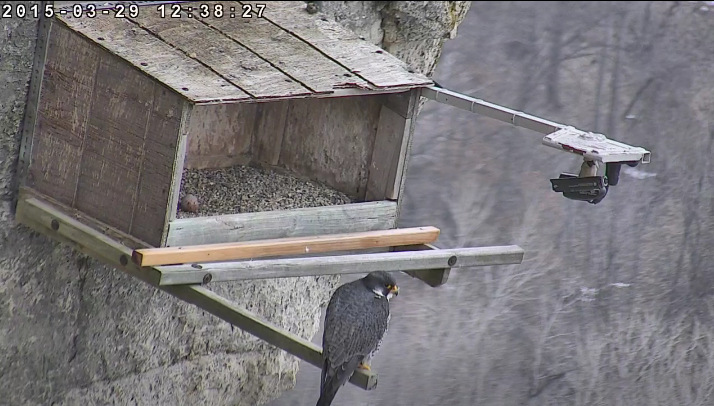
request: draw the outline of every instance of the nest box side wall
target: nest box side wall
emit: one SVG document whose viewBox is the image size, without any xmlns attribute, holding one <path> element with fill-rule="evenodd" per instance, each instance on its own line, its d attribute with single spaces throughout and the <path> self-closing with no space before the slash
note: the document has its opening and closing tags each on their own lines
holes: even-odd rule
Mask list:
<svg viewBox="0 0 714 406">
<path fill-rule="evenodd" d="M 198 105 L 194 106 L 191 116 L 188 131 L 188 143 L 185 163 L 185 167 L 191 169 L 222 168 L 237 165 L 247 165 L 251 159 L 251 144 L 255 123 L 255 116 L 256 104 L 236 103 L 234 104 L 218 104 Z"/>
<path fill-rule="evenodd" d="M 169 202 L 184 99 L 92 41 L 88 40 L 55 19 L 51 25 L 36 124 L 32 140 L 31 160 L 27 185 L 36 190 L 115 228 L 156 246 L 160 245 L 167 222 L 165 215 Z"/>
<path fill-rule="evenodd" d="M 392 94 L 385 96 L 383 104 L 380 109 L 377 130 L 371 158 L 368 169 L 368 180 L 366 188 L 365 199 L 369 201 L 384 200 L 393 200 L 398 201 L 403 187 L 403 181 L 406 174 L 407 162 L 409 158 L 409 149 L 416 121 L 416 106 L 419 99 L 420 89 L 414 89 L 410 91 Z"/>
<path fill-rule="evenodd" d="M 275 133 L 279 138 L 272 144 L 273 148 L 279 148 L 279 152 L 272 152 L 268 155 L 274 160 L 277 154 L 277 165 L 293 172 L 323 183 L 334 189 L 356 198 L 362 198 L 366 187 L 369 159 L 372 153 L 382 99 L 381 95 L 356 97 L 292 100 L 285 109 L 275 108 L 265 114 L 275 115 L 278 122 L 284 122 L 284 130 Z M 268 134 L 260 134 L 264 138 Z"/>
</svg>

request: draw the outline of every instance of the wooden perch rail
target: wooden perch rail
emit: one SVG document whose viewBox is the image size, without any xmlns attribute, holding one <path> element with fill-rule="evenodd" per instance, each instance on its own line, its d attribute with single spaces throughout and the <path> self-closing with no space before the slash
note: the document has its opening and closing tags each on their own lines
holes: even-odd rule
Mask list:
<svg viewBox="0 0 714 406">
<path fill-rule="evenodd" d="M 390 272 L 401 271 L 435 270 L 453 267 L 464 267 L 511 264 L 521 263 L 524 255 L 523 249 L 517 246 L 498 246 L 490 247 L 443 249 L 365 254 L 293 258 L 214 263 L 197 266 L 187 265 L 154 267 L 161 275 L 159 285 L 199 284 L 209 281 L 213 282 L 270 278 L 363 273 L 379 270 Z"/>
<path fill-rule="evenodd" d="M 121 270 L 180 299 L 193 304 L 220 318 L 293 355 L 321 369 L 321 348 L 310 342 L 286 330 L 268 323 L 247 310 L 201 286 L 184 285 L 180 286 L 158 286 L 159 273 L 153 268 L 140 268 L 129 259 L 132 253 L 131 249 L 71 217 L 67 215 L 42 199 L 26 194 L 21 194 L 17 207 L 16 217 L 17 221 L 43 234 Z M 377 373 L 359 369 L 350 378 L 351 383 L 365 390 L 372 390 L 377 384 Z"/>
<path fill-rule="evenodd" d="M 433 227 L 416 227 L 412 228 L 385 230 L 293 238 L 287 238 L 229 243 L 174 247 L 139 249 L 133 252 L 132 259 L 137 265 L 146 266 L 224 261 L 253 258 L 288 255 L 299 255 L 339 251 L 355 250 L 418 244 L 425 244 L 433 242 L 439 237 L 440 229 Z"/>
<path fill-rule="evenodd" d="M 41 233 L 121 270 L 178 298 L 194 305 L 317 367 L 321 367 L 321 348 L 307 340 L 262 319 L 253 313 L 202 286 L 176 283 L 193 283 L 199 275 L 203 282 L 206 270 L 216 275 L 216 280 L 251 279 L 258 277 L 300 276 L 312 269 L 310 275 L 337 273 L 367 272 L 376 269 L 392 271 L 402 270 L 413 275 L 423 273 L 420 278 L 434 287 L 446 282 L 451 267 L 493 265 L 519 263 L 523 260 L 523 250 L 516 246 L 469 248 L 441 250 L 424 242 L 393 246 L 408 241 L 436 240 L 439 230 L 432 227 L 397 230 L 380 240 L 367 240 L 367 248 L 392 246 L 393 252 L 372 254 L 274 259 L 217 264 L 209 264 L 203 269 L 183 266 L 141 267 L 131 261 L 132 250 L 120 242 L 71 216 L 72 210 L 55 202 L 51 203 L 38 195 L 21 192 L 16 214 L 17 221 Z M 367 391 L 377 386 L 377 373 L 358 369 L 350 379 L 351 383 Z M 373 233 L 333 234 L 325 237 L 369 235 Z M 351 244 L 364 243 L 364 239 L 349 240 Z M 293 241 L 301 239 L 290 238 L 281 240 Z M 376 241 L 381 241 L 382 245 L 374 245 Z"/>
</svg>

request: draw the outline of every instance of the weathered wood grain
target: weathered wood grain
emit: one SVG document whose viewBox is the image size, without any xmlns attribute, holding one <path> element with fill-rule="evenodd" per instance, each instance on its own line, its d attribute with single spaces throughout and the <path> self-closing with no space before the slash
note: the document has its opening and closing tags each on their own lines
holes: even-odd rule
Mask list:
<svg viewBox="0 0 714 406">
<path fill-rule="evenodd" d="M 256 113 L 259 103 L 236 103 L 234 104 L 210 105 L 199 105 L 195 106 L 192 113 L 188 131 L 188 143 L 185 167 L 197 169 L 227 167 L 239 164 L 247 164 L 251 158 L 251 147 L 256 121 Z"/>
<path fill-rule="evenodd" d="M 282 349 L 315 366 L 320 367 L 322 361 L 321 348 L 310 342 L 286 330 L 268 323 L 247 310 L 241 308 L 231 301 L 199 286 L 158 286 L 158 272 L 153 268 L 140 268 L 127 259 L 131 254 L 131 250 L 118 242 L 68 216 L 54 207 L 36 198 L 20 198 L 18 203 L 17 220 L 32 229 L 119 269 L 182 300 L 195 305 L 277 347 Z M 372 389 L 377 385 L 377 374 L 370 371 L 358 370 L 349 380 L 353 384 L 367 390 Z"/>
<path fill-rule="evenodd" d="M 98 69 L 92 100 L 92 108 L 87 127 L 75 202 L 75 206 L 89 215 L 122 231 L 128 232 L 130 228 L 142 159 L 146 126 L 153 105 L 154 83 L 148 76 L 142 74 L 118 58 L 103 52 Z"/>
<path fill-rule="evenodd" d="M 513 264 L 522 263 L 524 251 L 518 246 L 503 246 L 501 247 L 486 247 L 447 249 L 410 250 L 406 248 L 397 252 L 311 257 L 243 261 L 202 264 L 198 266 L 184 265 L 155 267 L 161 274 L 160 285 L 190 284 L 202 284 L 209 275 L 211 282 L 324 275 L 333 275 L 366 273 L 379 270 L 388 272 L 405 271 L 419 271 L 421 276 L 430 272 L 437 272 L 436 281 L 442 285 L 444 281 L 443 272 L 453 267 L 468 267 Z"/>
<path fill-rule="evenodd" d="M 118 242 L 128 248 L 135 249 L 152 247 L 148 243 L 108 225 L 78 210 L 60 202 L 28 186 L 19 187 L 18 200 L 26 200 L 34 198 L 42 202 L 55 208 L 76 221 L 80 222 Z"/>
<path fill-rule="evenodd" d="M 33 145 L 28 180 L 29 185 L 67 205 L 72 205 L 76 189 L 87 122 L 92 106 L 92 98 L 99 57 L 97 50 L 89 47 L 86 41 L 62 25 L 53 23 L 48 42 L 41 94 L 38 105 L 36 126 L 34 130 Z M 71 53 L 66 49 L 74 49 Z"/>
<path fill-rule="evenodd" d="M 154 33 L 164 41 L 174 46 L 192 58 L 196 58 L 226 80 L 234 84 L 253 97 L 261 98 L 280 97 L 311 94 L 311 91 L 289 77 L 282 72 L 241 45 L 215 29 L 208 26 L 193 18 L 189 18 L 184 10 L 181 18 L 162 18 L 158 13 L 144 12 L 132 20 Z"/>
<path fill-rule="evenodd" d="M 179 134 L 185 99 L 163 86 L 155 86 L 153 106 L 146 127 L 143 158 L 132 220 L 130 233 L 156 247 L 161 246 L 162 236 L 167 226 L 165 209 L 169 206 L 170 188 L 174 171 L 174 160 L 179 141 Z"/>
<path fill-rule="evenodd" d="M 252 158 L 254 162 L 274 166 L 278 165 L 281 150 L 285 131 L 285 125 L 289 107 L 291 103 L 290 101 L 279 101 L 281 102 L 261 103 L 257 103 L 252 147 Z"/>
<path fill-rule="evenodd" d="M 397 174 L 402 166 L 405 156 L 409 125 L 411 120 L 401 116 L 386 106 L 382 106 L 380 114 L 379 122 L 369 169 L 369 174 L 365 197 L 367 201 L 389 199 L 396 200 L 398 196 L 400 178 Z"/>
<path fill-rule="evenodd" d="M 125 59 L 145 73 L 164 83 L 178 93 L 195 102 L 222 100 L 248 100 L 250 96 L 234 85 L 217 75 L 204 65 L 156 37 L 126 18 L 115 18 L 110 15 L 99 15 L 95 18 L 76 18 L 57 16 L 58 20 L 86 36 L 112 53 Z"/>
<path fill-rule="evenodd" d="M 378 87 L 385 87 L 426 86 L 434 83 L 424 75 L 415 72 L 402 61 L 378 47 L 359 38 L 335 22 L 322 20 L 305 12 L 305 3 L 285 1 L 282 2 L 271 2 L 269 7 L 265 8 L 263 15 L 265 19 L 277 25 L 319 50 L 320 54 L 327 56 L 346 68 L 352 73 Z M 239 2 L 254 5 L 261 2 Z"/>
<path fill-rule="evenodd" d="M 308 44 L 294 36 L 290 33 L 262 18 L 252 18 L 248 19 L 238 18 L 233 19 L 209 17 L 200 20 L 249 49 L 293 79 L 298 81 L 311 90 L 320 93 L 330 92 L 338 88 L 368 88 L 369 84 L 332 60 L 327 58 Z"/>
<path fill-rule="evenodd" d="M 307 177 L 325 184 L 354 198 L 362 198 L 367 182 L 369 159 L 371 155 L 381 106 L 381 96 L 364 96 L 348 98 L 293 100 L 288 111 L 278 165 Z"/>
<path fill-rule="evenodd" d="M 324 53 L 349 68 L 351 72 L 356 74 L 378 87 L 383 88 L 423 87 L 433 84 L 432 80 L 414 71 L 398 58 L 363 40 L 356 40 L 314 41 L 309 32 L 295 33 L 310 42 Z"/>
<path fill-rule="evenodd" d="M 412 106 L 410 110 L 412 119 L 408 125 L 408 131 L 404 133 L 407 138 L 406 146 L 406 150 L 403 161 L 401 163 L 402 166 L 397 174 L 399 180 L 397 196 L 404 196 L 404 192 L 408 169 L 409 162 L 411 158 L 411 153 L 417 121 L 416 116 L 418 113 L 419 103 L 421 99 L 421 88 L 410 90 L 410 106 Z M 404 199 L 398 199 L 397 212 L 397 217 L 399 218 L 404 203 Z"/>
<path fill-rule="evenodd" d="M 299 237 L 322 234 L 330 234 L 390 229 L 395 227 L 397 203 L 384 201 L 331 206 L 228 215 L 179 219 L 170 222 L 167 246 L 195 245 L 292 237 Z"/>
<path fill-rule="evenodd" d="M 187 101 L 183 105 L 179 133 L 176 146 L 173 157 L 172 175 L 169 190 L 168 206 L 164 208 L 165 220 L 162 232 L 161 246 L 165 248 L 168 235 L 168 225 L 171 221 L 176 219 L 176 214 L 179 202 L 179 198 L 186 154 L 188 143 L 188 133 L 190 126 L 191 115 L 195 106 Z"/>
<path fill-rule="evenodd" d="M 273 239 L 242 242 L 159 248 L 138 249 L 133 252 L 132 259 L 141 266 L 147 266 L 201 262 L 210 262 L 275 256 L 315 254 L 327 252 L 357 250 L 404 245 L 423 244 L 434 242 L 438 237 L 441 230 L 430 226 L 409 228 L 323 235 L 304 237 Z"/>
<path fill-rule="evenodd" d="M 366 200 L 376 200 L 387 199 L 396 200 L 400 197 L 401 186 L 406 170 L 406 163 L 408 159 L 408 147 L 410 140 L 410 135 L 414 120 L 412 116 L 415 111 L 418 100 L 417 94 L 418 90 L 414 90 L 397 95 L 384 96 L 385 103 L 381 108 L 379 122 L 369 169 L 369 175 L 365 197 Z"/>
<path fill-rule="evenodd" d="M 153 285 L 157 285 L 159 273 L 151 268 L 140 269 L 130 261 L 131 249 L 85 224 L 71 217 L 56 207 L 37 197 L 27 194 L 19 199 L 17 207 L 17 221 L 32 228 L 41 233 L 58 240 L 85 254 L 123 270 Z"/>
<path fill-rule="evenodd" d="M 17 176 L 19 185 L 25 185 L 27 180 L 31 159 L 33 138 L 36 127 L 40 94 L 44 73 L 50 33 L 52 25 L 52 19 L 46 18 L 41 18 L 38 25 L 37 36 L 33 61 L 33 67 L 30 80 L 25 111 L 22 126 L 22 133 L 18 157 Z"/>
</svg>

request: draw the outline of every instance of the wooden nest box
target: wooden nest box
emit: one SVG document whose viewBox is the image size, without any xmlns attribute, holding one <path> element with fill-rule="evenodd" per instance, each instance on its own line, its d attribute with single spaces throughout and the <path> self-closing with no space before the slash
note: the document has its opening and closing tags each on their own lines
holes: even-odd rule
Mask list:
<svg viewBox="0 0 714 406">
<path fill-rule="evenodd" d="M 59 16 L 51 20 L 33 128 L 27 132 L 23 160 L 27 166 L 26 187 L 88 217 L 155 247 L 234 241 L 251 237 L 272 238 L 310 234 L 318 221 L 325 232 L 362 231 L 394 227 L 418 91 L 433 83 L 392 56 L 340 26 L 307 14 L 303 2 L 270 3 L 260 19 L 257 14 L 202 18 L 182 12 L 181 18 L 161 17 L 155 5 L 142 7 L 137 18 L 118 18 L 100 13 L 96 18 Z M 218 217 L 176 218 L 183 170 L 249 165 L 278 169 L 319 183 L 348 195 L 354 203 L 323 212 L 299 210 L 272 215 L 273 223 L 265 224 L 266 218 L 232 213 Z"/>
<path fill-rule="evenodd" d="M 222 2 L 224 15 L 202 18 L 191 4 L 164 4 L 166 16 L 161 15 L 159 2 L 151 2 L 133 16 L 115 17 L 116 9 L 92 17 L 70 18 L 77 5 L 41 22 L 23 130 L 19 167 L 22 186 L 16 214 L 17 221 L 199 307 L 317 366 L 321 366 L 321 350 L 309 341 L 271 324 L 202 286 L 210 282 L 366 272 L 373 270 L 404 271 L 434 287 L 446 282 L 450 268 L 522 263 L 523 250 L 516 246 L 440 249 L 431 244 L 440 235 L 437 227 L 396 228 L 418 101 L 433 81 L 409 69 L 404 63 L 337 24 L 307 13 L 304 2 L 268 2 L 262 12 L 248 2 Z M 183 189 L 197 172 L 248 166 L 319 185 L 346 197 L 340 202 L 249 210 L 229 209 L 223 212 L 184 216 L 177 210 Z M 376 385 L 376 374 L 359 370 L 350 380 L 368 390 Z M 209 188 L 227 188 L 227 197 L 235 197 L 231 182 L 215 181 Z M 240 192 L 255 203 L 254 186 Z M 219 2 L 200 2 L 215 13 Z M 312 255 L 333 252 L 338 255 Z"/>
</svg>

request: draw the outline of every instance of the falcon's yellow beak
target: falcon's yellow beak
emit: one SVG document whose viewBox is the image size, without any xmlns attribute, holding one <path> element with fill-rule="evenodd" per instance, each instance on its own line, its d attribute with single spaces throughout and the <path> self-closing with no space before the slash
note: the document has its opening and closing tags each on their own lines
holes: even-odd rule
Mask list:
<svg viewBox="0 0 714 406">
<path fill-rule="evenodd" d="M 398 286 L 394 285 L 395 286 L 390 286 L 389 288 L 390 294 L 391 292 L 394 296 L 398 295 L 399 291 L 399 290 Z"/>
</svg>

